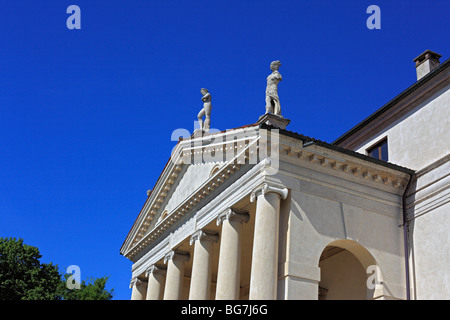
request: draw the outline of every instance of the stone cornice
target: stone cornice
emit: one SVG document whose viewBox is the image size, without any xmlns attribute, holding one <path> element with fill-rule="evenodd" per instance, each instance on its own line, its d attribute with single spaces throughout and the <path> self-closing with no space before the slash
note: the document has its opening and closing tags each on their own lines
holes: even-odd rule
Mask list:
<svg viewBox="0 0 450 320">
<path fill-rule="evenodd" d="M 135 246 L 144 235 L 158 211 L 160 205 L 164 200 L 182 169 L 183 162 L 178 158 L 175 163 L 171 157 L 152 191 L 148 193 L 148 197 L 142 209 L 121 249 L 122 254 L 126 256 L 126 252 L 132 247 Z"/>
<path fill-rule="evenodd" d="M 280 157 L 284 155 L 296 161 L 299 161 L 317 168 L 319 171 L 321 168 L 330 169 L 338 173 L 342 173 L 351 177 L 356 177 L 368 182 L 373 182 L 398 189 L 405 188 L 409 180 L 410 176 L 406 173 L 391 169 L 349 156 L 341 155 L 337 152 L 338 157 L 334 156 L 329 150 L 322 150 L 320 146 L 297 147 L 280 142 Z"/>
<path fill-rule="evenodd" d="M 221 143 L 219 151 L 226 152 L 226 147 L 233 151 L 237 155 L 226 163 L 190 196 L 182 202 L 163 219 L 157 223 L 153 229 L 148 232 L 148 228 L 156 213 L 168 192 L 174 181 L 171 177 L 176 178 L 178 174 L 173 176 L 170 172 L 164 176 L 169 178 L 165 188 L 154 196 L 146 215 L 144 215 L 140 225 L 129 248 L 124 254 L 127 258 L 131 259 L 162 234 L 175 223 L 188 213 L 201 201 L 227 180 L 248 160 L 248 153 L 249 149 L 258 139 L 254 137 L 245 137 L 240 140 L 230 141 L 229 145 L 224 146 Z M 189 157 L 196 152 L 209 153 L 214 152 L 213 145 L 208 148 L 203 148 L 197 151 L 190 150 L 185 150 L 183 156 L 182 148 L 174 161 L 178 162 L 179 164 L 171 167 L 170 170 L 178 172 L 181 171 L 182 156 Z"/>
</svg>

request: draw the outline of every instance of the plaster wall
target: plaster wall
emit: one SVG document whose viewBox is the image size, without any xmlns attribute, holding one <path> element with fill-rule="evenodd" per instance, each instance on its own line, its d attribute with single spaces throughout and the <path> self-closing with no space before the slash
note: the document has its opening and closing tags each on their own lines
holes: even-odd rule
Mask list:
<svg viewBox="0 0 450 320">
<path fill-rule="evenodd" d="M 424 215 L 417 218 L 414 224 L 414 242 L 413 247 L 414 253 L 413 257 L 414 265 L 414 270 L 415 298 L 420 300 L 425 299 L 450 299 L 450 273 L 449 269 L 450 261 L 450 239 L 449 235 L 450 225 L 449 218 L 450 208 L 450 204 L 449 203 L 434 210 L 432 214 Z"/>
<path fill-rule="evenodd" d="M 389 162 L 410 168 L 418 171 L 418 176 L 410 191 L 408 199 L 408 218 L 411 222 L 409 226 L 410 263 L 412 299 L 448 299 L 450 295 L 450 274 L 448 267 L 450 263 L 450 240 L 449 236 L 450 224 L 450 188 L 450 164 L 448 160 L 450 152 L 450 86 L 446 85 L 414 109 L 368 141 L 354 150 L 364 154 L 369 147 L 386 137 L 388 141 Z M 441 162 L 440 166 L 435 164 Z"/>
<path fill-rule="evenodd" d="M 450 86 L 449 84 L 421 103 L 414 109 L 355 149 L 358 153 L 367 154 L 366 150 L 386 137 L 388 141 L 388 152 L 389 162 L 415 170 L 419 170 L 450 153 Z"/>
<path fill-rule="evenodd" d="M 427 169 L 423 174 L 419 172 L 412 192 L 407 199 L 408 217 L 410 219 L 409 230 L 411 250 L 410 258 L 412 269 L 411 281 L 414 290 L 413 297 L 417 299 L 450 299 L 450 273 L 449 269 L 450 261 L 450 178 L 450 155 L 446 161 Z"/>
</svg>

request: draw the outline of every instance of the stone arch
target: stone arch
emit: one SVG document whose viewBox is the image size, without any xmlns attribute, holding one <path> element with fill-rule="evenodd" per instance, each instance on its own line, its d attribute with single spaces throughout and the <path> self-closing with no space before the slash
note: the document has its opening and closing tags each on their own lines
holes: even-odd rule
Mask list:
<svg viewBox="0 0 450 320">
<path fill-rule="evenodd" d="M 333 241 L 323 248 L 318 264 L 320 269 L 321 277 L 319 284 L 319 299 L 323 300 L 332 299 L 346 300 L 344 299 L 359 300 L 373 299 L 382 296 L 383 287 L 383 283 L 381 271 L 379 266 L 373 255 L 363 246 L 357 242 L 352 240 L 343 239 Z"/>
</svg>

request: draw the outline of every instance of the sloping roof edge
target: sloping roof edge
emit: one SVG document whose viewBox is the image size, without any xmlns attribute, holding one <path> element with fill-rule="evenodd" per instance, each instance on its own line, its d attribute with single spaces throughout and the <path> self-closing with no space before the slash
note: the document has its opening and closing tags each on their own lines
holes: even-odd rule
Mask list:
<svg viewBox="0 0 450 320">
<path fill-rule="evenodd" d="M 303 141 L 303 144 L 308 143 L 312 143 L 325 148 L 338 152 L 366 161 L 370 162 L 374 164 L 380 165 L 390 169 L 396 170 L 410 175 L 415 173 L 415 171 L 406 167 L 404 167 L 388 162 L 368 156 L 349 149 L 344 148 L 337 145 L 332 144 L 319 140 L 310 137 L 294 132 L 273 127 L 266 124 L 262 124 L 259 128 L 268 129 L 278 129 L 279 133 L 293 138 L 298 139 Z"/>
<path fill-rule="evenodd" d="M 410 94 L 424 84 L 429 81 L 437 75 L 445 70 L 450 64 L 450 59 L 448 59 L 442 63 L 432 71 L 428 74 L 413 84 L 380 108 L 359 123 L 332 142 L 333 146 L 339 144 L 346 140 L 349 137 L 365 126 L 372 121 L 390 109 L 398 102 L 405 97 Z"/>
</svg>

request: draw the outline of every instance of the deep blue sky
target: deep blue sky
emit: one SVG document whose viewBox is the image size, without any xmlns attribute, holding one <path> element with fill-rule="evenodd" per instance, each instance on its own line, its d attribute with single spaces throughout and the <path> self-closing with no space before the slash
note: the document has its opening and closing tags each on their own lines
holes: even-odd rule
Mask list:
<svg viewBox="0 0 450 320">
<path fill-rule="evenodd" d="M 213 99 L 211 127 L 223 130 L 256 122 L 265 111 L 265 88 L 270 62 L 277 59 L 283 63 L 279 70 L 284 79 L 279 85 L 282 114 L 292 120 L 287 129 L 329 142 L 334 140 L 416 81 L 413 59 L 427 49 L 441 53 L 443 62 L 450 56 L 449 23 L 450 2 L 446 0 L 414 1 L 349 1 L 250 0 L 204 1 L 148 1 L 51 0 L 44 1 L 0 0 L 0 236 L 21 238 L 40 249 L 44 261 L 58 264 L 62 270 L 73 264 L 80 266 L 82 278 L 110 275 L 109 286 L 115 289 L 115 299 L 129 299 L 131 292 L 128 288 L 131 275 L 131 262 L 119 254 L 119 249 L 146 199 L 146 191 L 152 188 L 165 164 L 175 143 L 170 140 L 172 131 L 181 127 L 193 132 L 197 113 L 202 106 L 200 88 L 208 87 Z M 70 30 L 66 28 L 67 8 L 72 3 L 81 7 L 81 30 Z M 366 26 L 367 6 L 377 4 L 381 10 L 381 30 L 369 30 Z"/>
</svg>

